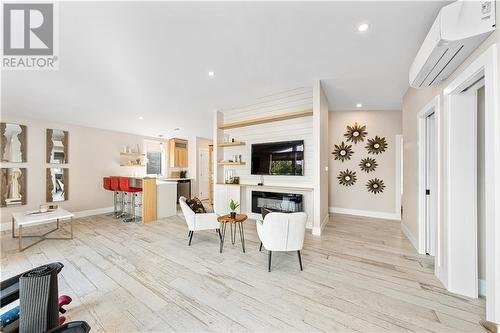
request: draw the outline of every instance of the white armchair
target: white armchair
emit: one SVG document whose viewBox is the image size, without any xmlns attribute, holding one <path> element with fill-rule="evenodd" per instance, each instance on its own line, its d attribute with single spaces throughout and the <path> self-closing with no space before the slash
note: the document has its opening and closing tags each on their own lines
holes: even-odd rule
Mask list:
<svg viewBox="0 0 500 333">
<path fill-rule="evenodd" d="M 221 241 L 222 237 L 219 229 L 220 225 L 218 221 L 217 222 L 218 215 L 214 213 L 194 213 L 186 202 L 186 198 L 182 196 L 179 199 L 179 203 L 187 224 L 189 232 L 188 234 L 189 240 L 189 247 L 191 244 L 192 238 L 195 230 L 196 231 L 215 229 L 219 236 Z"/>
<path fill-rule="evenodd" d="M 292 213 L 285 213 L 273 212 L 266 215 L 263 221 L 256 220 L 257 232 L 261 242 L 259 251 L 262 251 L 262 244 L 268 251 L 268 271 L 271 272 L 271 261 L 272 251 L 297 251 L 299 260 L 300 270 L 302 270 L 302 263 L 300 250 L 303 248 L 305 233 L 305 229 L 307 218 L 307 214 L 302 212 Z"/>
</svg>

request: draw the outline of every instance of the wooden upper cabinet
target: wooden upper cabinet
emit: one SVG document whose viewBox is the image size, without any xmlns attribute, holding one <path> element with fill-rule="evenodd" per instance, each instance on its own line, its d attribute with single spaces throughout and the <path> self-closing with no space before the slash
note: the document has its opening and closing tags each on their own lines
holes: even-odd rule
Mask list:
<svg viewBox="0 0 500 333">
<path fill-rule="evenodd" d="M 188 168 L 188 141 L 181 139 L 174 138 L 169 140 L 169 167 L 176 168 Z"/>
</svg>

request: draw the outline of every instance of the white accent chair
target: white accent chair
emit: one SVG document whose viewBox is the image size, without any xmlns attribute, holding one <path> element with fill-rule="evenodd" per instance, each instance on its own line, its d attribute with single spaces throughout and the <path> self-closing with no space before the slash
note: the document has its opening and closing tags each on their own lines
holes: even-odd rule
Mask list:
<svg viewBox="0 0 500 333">
<path fill-rule="evenodd" d="M 179 199 L 179 203 L 187 224 L 189 232 L 188 234 L 189 240 L 189 247 L 191 244 L 192 238 L 195 230 L 196 231 L 215 229 L 219 236 L 219 240 L 223 240 L 220 231 L 220 223 L 217 221 L 218 215 L 214 213 L 195 213 L 189 206 L 186 202 L 186 198 L 182 196 Z"/>
<path fill-rule="evenodd" d="M 297 251 L 299 262 L 301 272 L 302 270 L 302 263 L 300 250 L 303 248 L 305 233 L 305 229 L 307 218 L 307 214 L 303 212 L 289 213 L 272 212 L 267 214 L 263 221 L 256 220 L 257 232 L 261 242 L 259 251 L 262 251 L 262 244 L 268 251 L 268 271 L 271 272 L 271 261 L 272 251 Z"/>
</svg>

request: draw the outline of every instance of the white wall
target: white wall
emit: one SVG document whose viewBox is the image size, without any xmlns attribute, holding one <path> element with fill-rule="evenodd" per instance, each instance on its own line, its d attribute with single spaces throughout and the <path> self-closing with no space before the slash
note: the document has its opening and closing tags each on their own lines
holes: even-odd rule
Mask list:
<svg viewBox="0 0 500 333">
<path fill-rule="evenodd" d="M 264 176 L 264 184 L 269 185 L 306 186 L 313 187 L 314 161 L 315 151 L 313 139 L 313 126 L 312 117 L 303 117 L 284 121 L 267 123 L 254 126 L 243 127 L 225 130 L 224 134 L 238 141 L 245 141 L 247 145 L 223 148 L 223 158 L 218 159 L 231 160 L 235 154 L 242 155 L 242 159 L 246 164 L 242 166 L 226 166 L 223 168 L 234 170 L 241 183 L 247 183 L 256 184 L 260 182 L 260 176 L 251 174 L 251 144 L 256 143 L 297 140 L 304 140 L 305 149 L 304 176 Z M 224 123 L 269 116 L 275 114 L 280 114 L 299 111 L 308 109 L 312 109 L 312 87 L 303 87 L 257 99 L 254 103 L 237 108 L 223 111 L 223 119 Z"/>
<path fill-rule="evenodd" d="M 342 141 L 352 146 L 354 153 L 350 160 L 344 161 L 335 160 L 331 153 L 329 179 L 330 189 L 329 204 L 333 211 L 350 211 L 362 213 L 371 216 L 394 214 L 400 208 L 396 206 L 395 196 L 398 190 L 396 180 L 396 136 L 402 133 L 402 111 L 355 111 L 330 112 L 329 124 L 330 138 L 330 153 L 333 152 L 335 144 L 339 145 Z M 356 143 L 348 142 L 344 136 L 348 125 L 353 126 L 356 122 L 360 125 L 366 125 L 367 135 L 364 142 Z M 366 148 L 367 140 L 376 136 L 385 137 L 388 144 L 387 150 L 383 153 L 378 155 L 368 154 Z M 351 186 L 340 185 L 337 177 L 340 172 L 348 169 L 356 172 L 357 182 Z M 375 194 L 368 192 L 365 184 L 371 178 L 378 178 L 383 180 L 386 187 L 383 193 Z M 375 171 L 368 173 L 361 170 L 359 166 L 361 159 L 368 157 L 374 158 L 379 164 Z"/>
<path fill-rule="evenodd" d="M 329 207 L 328 203 L 329 191 L 328 177 L 329 157 L 329 116 L 328 101 L 324 92 L 320 81 L 315 81 L 313 87 L 313 135 L 316 154 L 314 160 L 315 164 L 314 177 L 314 219 L 313 234 L 317 235 L 321 235 L 322 230 L 329 220 Z"/>
<path fill-rule="evenodd" d="M 485 90 L 483 86 L 482 88 L 478 90 L 477 97 L 477 187 L 477 225 L 478 247 L 478 278 L 484 280 L 486 276 L 486 256 L 485 254 L 486 250 L 485 246 L 486 240 L 486 228 L 485 213 L 486 209 L 485 192 Z"/>
<path fill-rule="evenodd" d="M 27 126 L 27 163 L 1 163 L 1 167 L 18 167 L 27 168 L 27 205 L 5 208 L 1 209 L 2 228 L 10 226 L 4 222 L 10 222 L 12 212 L 38 209 L 40 204 L 45 204 L 46 170 L 50 165 L 46 163 L 46 128 L 67 130 L 69 134 L 69 163 L 63 166 L 69 168 L 69 200 L 57 204 L 70 211 L 75 212 L 105 208 L 113 206 L 113 194 L 102 189 L 102 177 L 112 175 L 134 176 L 133 175 L 144 175 L 145 168 L 120 167 L 123 158 L 119 156 L 123 146 L 127 145 L 135 148 L 138 143 L 142 149 L 145 137 L 117 132 L 33 119 L 25 119 L 10 115 L 2 114 L 1 122 L 17 123 Z"/>
</svg>

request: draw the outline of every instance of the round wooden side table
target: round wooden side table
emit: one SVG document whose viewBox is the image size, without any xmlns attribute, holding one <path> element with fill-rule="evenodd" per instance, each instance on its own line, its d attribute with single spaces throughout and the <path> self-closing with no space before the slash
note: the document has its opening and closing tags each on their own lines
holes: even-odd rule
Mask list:
<svg viewBox="0 0 500 333">
<path fill-rule="evenodd" d="M 221 223 L 222 236 L 220 246 L 220 253 L 222 253 L 226 232 L 226 227 L 228 223 L 230 224 L 231 240 L 232 244 L 235 244 L 236 232 L 236 226 L 238 226 L 239 231 L 240 235 L 240 239 L 242 246 L 242 250 L 245 254 L 245 244 L 244 233 L 243 222 L 247 220 L 247 215 L 243 214 L 236 214 L 236 218 L 233 218 L 229 215 L 225 215 L 218 217 L 218 222 Z M 233 224 L 234 226 L 234 232 L 233 229 Z"/>
</svg>

